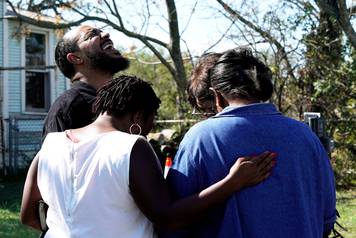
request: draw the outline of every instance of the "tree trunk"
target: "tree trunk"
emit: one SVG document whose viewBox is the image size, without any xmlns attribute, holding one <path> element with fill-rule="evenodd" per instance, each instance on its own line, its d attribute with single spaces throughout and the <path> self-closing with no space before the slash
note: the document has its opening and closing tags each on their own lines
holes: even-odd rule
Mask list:
<svg viewBox="0 0 356 238">
<path fill-rule="evenodd" d="M 340 27 L 341 27 L 350 43 L 355 50 L 356 50 L 356 33 L 350 21 L 350 15 L 351 11 L 347 8 L 345 0 L 314 0 L 317 4 L 321 11 L 325 12 L 336 19 Z M 351 6 L 352 9 L 355 6 Z"/>
<path fill-rule="evenodd" d="M 184 110 L 181 105 L 185 98 L 185 93 L 187 82 L 185 68 L 180 47 L 180 36 L 178 22 L 177 11 L 174 0 L 166 0 L 166 4 L 168 13 L 169 27 L 170 37 L 169 52 L 173 62 L 175 70 L 174 75 L 172 75 L 174 78 L 178 88 L 178 98 L 177 100 L 179 104 L 179 108 L 178 117 L 180 118 L 184 114 Z"/>
</svg>

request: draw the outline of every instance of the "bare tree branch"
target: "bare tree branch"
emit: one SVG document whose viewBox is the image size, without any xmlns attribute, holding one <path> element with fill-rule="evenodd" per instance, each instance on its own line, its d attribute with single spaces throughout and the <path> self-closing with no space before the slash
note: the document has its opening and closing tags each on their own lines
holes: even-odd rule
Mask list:
<svg viewBox="0 0 356 238">
<path fill-rule="evenodd" d="M 312 11 L 310 12 L 313 17 L 317 18 L 318 16 L 318 12 L 316 8 L 308 1 L 298 0 L 288 0 L 286 1 L 292 4 L 298 8 L 299 10 L 304 11 L 306 10 L 304 9 L 311 9 Z M 309 16 L 308 16 L 310 20 L 311 20 Z"/>
<path fill-rule="evenodd" d="M 351 6 L 347 11 L 350 13 L 350 17 L 356 14 L 356 5 Z"/>
<path fill-rule="evenodd" d="M 115 0 L 112 0 L 114 8 L 116 14 L 114 14 L 119 20 L 120 26 L 124 27 L 124 25 L 121 17 L 118 10 Z"/>
<path fill-rule="evenodd" d="M 33 0 L 30 0 L 28 4 L 27 10 L 30 10 L 33 4 Z"/>
<path fill-rule="evenodd" d="M 148 16 L 144 15 L 144 19 L 145 19 L 143 23 L 142 24 L 141 30 L 138 32 L 140 32 L 145 28 L 146 28 L 144 32 L 144 35 L 146 35 L 148 30 L 148 27 L 150 23 L 151 13 L 149 4 L 148 0 L 145 1 L 146 5 L 147 15 Z"/>
<path fill-rule="evenodd" d="M 226 30 L 216 42 L 206 49 L 203 53 L 204 54 L 208 52 L 217 45 L 225 38 L 227 34 L 230 30 L 234 24 L 235 22 L 233 19 L 232 22 L 230 25 Z"/>
<path fill-rule="evenodd" d="M 181 33 L 181 37 L 182 36 L 188 27 L 192 17 L 196 9 L 196 8 L 198 1 L 199 0 L 196 0 L 196 1 L 193 7 L 188 20 L 186 25 L 183 29 Z"/>
<path fill-rule="evenodd" d="M 63 29 L 68 28 L 73 26 L 77 26 L 86 21 L 88 21 L 84 18 L 80 19 L 76 21 L 64 23 L 58 23 L 46 21 L 38 19 L 34 19 L 20 14 L 19 13 L 15 6 L 8 0 L 5 1 L 9 4 L 9 5 L 16 16 L 19 20 L 25 22 L 29 24 L 35 25 L 41 27 L 53 29 Z"/>
<path fill-rule="evenodd" d="M 346 4 L 345 0 L 337 0 L 337 1 L 339 8 L 339 22 L 347 37 L 354 48 L 356 51 L 356 34 L 355 30 L 352 25 L 350 21 L 350 17 Z"/>
<path fill-rule="evenodd" d="M 292 67 L 287 55 L 285 49 L 277 39 L 269 33 L 265 31 L 261 28 L 254 24 L 250 21 L 243 17 L 238 12 L 234 10 L 222 0 L 217 0 L 217 1 L 231 16 L 232 17 L 240 21 L 258 33 L 265 39 L 272 43 L 277 48 L 279 57 L 280 57 L 285 61 L 287 69 L 288 74 L 295 80 L 296 80 L 296 78 L 292 69 Z"/>
<path fill-rule="evenodd" d="M 185 45 L 187 49 L 188 57 L 189 55 L 188 59 L 186 56 L 183 60 L 189 59 L 190 62 L 192 67 L 194 67 L 193 57 L 187 43 L 184 39 L 181 39 Z"/>
<path fill-rule="evenodd" d="M 108 19 L 96 16 L 91 16 L 84 13 L 75 8 L 71 9 L 83 17 L 80 20 L 72 22 L 66 23 L 62 23 L 56 24 L 52 22 L 48 22 L 40 21 L 19 14 L 17 10 L 10 1 L 7 0 L 12 9 L 20 20 L 37 26 L 55 29 L 61 29 L 79 25 L 84 22 L 89 21 L 97 21 L 105 23 L 111 26 L 112 28 L 121 32 L 128 36 L 139 40 L 145 44 L 162 62 L 172 74 L 176 72 L 174 69 L 166 60 L 162 55 L 150 42 L 155 43 L 168 49 L 168 45 L 165 43 L 154 38 L 138 34 L 127 30 L 126 28 L 119 26 Z"/>
<path fill-rule="evenodd" d="M 112 15 L 116 15 L 117 12 L 114 12 L 114 11 L 111 6 L 109 2 L 107 0 L 103 0 L 105 4 L 109 10 Z"/>
<path fill-rule="evenodd" d="M 61 29 L 79 25 L 84 22 L 91 21 L 100 22 L 122 33 L 131 38 L 137 39 L 153 52 L 158 59 L 169 71 L 177 86 L 179 98 L 183 100 L 186 84 L 186 75 L 184 62 L 180 46 L 181 42 L 181 37 L 179 31 L 178 18 L 175 4 L 175 0 L 165 0 L 167 13 L 169 14 L 162 14 L 162 17 L 167 17 L 169 31 L 167 32 L 170 38 L 168 43 L 160 40 L 154 36 L 147 35 L 144 31 L 147 31 L 150 19 L 151 10 L 148 1 L 146 0 L 145 21 L 143 25 L 142 32 L 136 30 L 135 26 L 128 28 L 125 25 L 124 19 L 121 14 L 123 10 L 118 6 L 116 0 L 102 0 L 101 5 L 89 4 L 84 4 L 85 2 L 70 0 L 41 0 L 30 2 L 31 7 L 41 16 L 44 16 L 40 13 L 53 10 L 59 19 L 63 19 L 63 14 L 67 12 L 74 13 L 72 22 L 60 21 L 62 22 L 48 21 L 44 21 L 39 18 L 34 19 L 25 15 L 11 3 L 11 0 L 5 0 L 11 7 L 16 16 L 19 21 L 46 28 L 55 29 Z M 162 48 L 169 52 L 169 57 L 162 52 Z M 158 11 L 163 11 L 162 7 L 153 2 L 158 7 Z M 147 26 L 146 30 L 143 26 Z M 188 53 L 190 53 L 188 48 Z"/>
<path fill-rule="evenodd" d="M 166 0 L 167 9 L 168 13 L 168 18 L 170 37 L 170 49 L 169 51 L 174 63 L 176 71 L 177 77 L 178 78 L 185 79 L 178 82 L 178 86 L 184 88 L 185 90 L 186 86 L 186 74 L 180 48 L 180 39 L 178 21 L 177 12 L 174 0 Z"/>
</svg>

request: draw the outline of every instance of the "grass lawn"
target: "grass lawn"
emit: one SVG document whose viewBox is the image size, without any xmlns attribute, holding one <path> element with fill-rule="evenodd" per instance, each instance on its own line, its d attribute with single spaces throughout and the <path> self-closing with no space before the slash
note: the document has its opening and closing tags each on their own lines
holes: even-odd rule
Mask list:
<svg viewBox="0 0 356 238">
<path fill-rule="evenodd" d="M 19 213 L 22 194 L 24 178 L 22 178 L 16 181 L 0 181 L 0 238 L 35 238 L 39 237 L 39 232 L 26 227 L 19 223 Z"/>
<path fill-rule="evenodd" d="M 343 230 L 336 226 L 336 229 L 346 238 L 356 238 L 356 189 L 352 189 L 354 190 L 342 191 L 338 191 L 337 194 L 337 208 L 341 217 L 337 220 L 341 225 L 347 229 L 347 231 L 343 231 Z"/>
<path fill-rule="evenodd" d="M 37 232 L 20 224 L 18 215 L 19 213 L 24 179 L 22 178 L 15 181 L 4 181 L 0 180 L 0 238 L 36 238 L 39 236 L 39 232 Z M 347 232 L 338 227 L 337 230 L 346 238 L 356 238 L 356 189 L 352 190 L 337 191 L 338 202 L 337 200 L 337 207 L 341 216 L 342 217 L 338 220 L 341 225 L 347 229 Z"/>
</svg>

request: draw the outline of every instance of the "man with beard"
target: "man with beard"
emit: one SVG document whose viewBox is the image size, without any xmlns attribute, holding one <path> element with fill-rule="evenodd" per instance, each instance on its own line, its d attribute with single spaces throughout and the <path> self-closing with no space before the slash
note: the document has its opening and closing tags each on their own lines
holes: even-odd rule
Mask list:
<svg viewBox="0 0 356 238">
<path fill-rule="evenodd" d="M 58 43 L 55 50 L 55 58 L 57 66 L 66 77 L 71 79 L 72 87 L 59 96 L 50 109 L 44 123 L 42 141 L 49 132 L 56 132 L 83 127 L 91 123 L 94 119 L 94 115 L 92 112 L 92 106 L 98 89 L 107 82 L 112 79 L 114 74 L 129 67 L 129 61 L 121 55 L 119 51 L 115 49 L 109 34 L 91 26 L 83 25 L 66 33 L 63 38 Z"/>
</svg>

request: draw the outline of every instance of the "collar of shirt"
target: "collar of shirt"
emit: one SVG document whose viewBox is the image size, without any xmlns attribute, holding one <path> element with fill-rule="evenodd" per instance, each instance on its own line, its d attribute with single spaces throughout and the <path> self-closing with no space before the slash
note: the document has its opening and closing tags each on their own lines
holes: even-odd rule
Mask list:
<svg viewBox="0 0 356 238">
<path fill-rule="evenodd" d="M 72 88 L 78 90 L 85 100 L 89 102 L 90 103 L 94 100 L 97 94 L 97 90 L 91 86 L 87 83 L 79 81 L 76 81 L 72 83 Z"/>
<path fill-rule="evenodd" d="M 72 83 L 72 88 L 79 88 L 87 91 L 91 93 L 96 94 L 97 90 L 93 87 L 87 83 L 85 82 L 80 81 L 76 81 Z"/>
<path fill-rule="evenodd" d="M 276 108 L 274 104 L 268 103 L 256 103 L 252 104 L 249 104 L 245 106 L 235 107 L 237 106 L 230 106 L 223 108 L 225 109 L 211 118 L 230 117 L 242 116 L 253 115 L 270 115 L 277 114 L 275 115 L 281 114 Z"/>
</svg>

